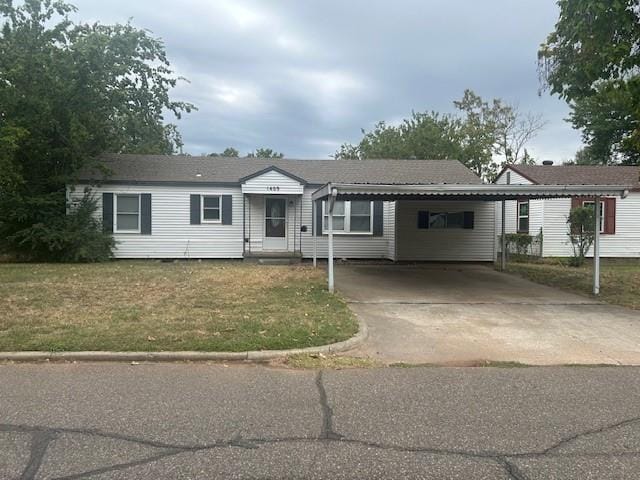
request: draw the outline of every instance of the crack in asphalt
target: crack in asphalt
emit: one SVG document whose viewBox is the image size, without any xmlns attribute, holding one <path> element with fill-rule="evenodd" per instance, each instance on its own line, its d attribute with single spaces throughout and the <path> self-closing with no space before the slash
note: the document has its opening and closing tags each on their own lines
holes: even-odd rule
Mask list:
<svg viewBox="0 0 640 480">
<path fill-rule="evenodd" d="M 333 430 L 333 408 L 328 404 L 327 396 L 323 381 L 323 371 L 321 370 L 317 373 L 315 382 L 318 390 L 320 404 L 322 412 L 322 425 L 320 439 L 331 440 L 339 440 L 344 437 Z"/>
<path fill-rule="evenodd" d="M 30 434 L 32 438 L 29 459 L 20 480 L 33 480 L 42 466 L 48 447 L 60 434 L 76 434 L 134 443 L 163 451 L 138 459 L 56 478 L 55 480 L 74 480 L 126 469 L 155 462 L 162 459 L 186 453 L 200 452 L 220 448 L 238 448 L 248 450 L 254 450 L 266 445 L 309 442 L 350 444 L 370 448 L 408 453 L 461 457 L 476 460 L 483 460 L 497 463 L 512 480 L 527 480 L 526 475 L 511 461 L 523 458 L 546 458 L 609 457 L 640 457 L 640 451 L 604 452 L 583 453 L 577 452 L 562 453 L 557 451 L 582 438 L 601 434 L 623 427 L 640 423 L 640 417 L 634 417 L 574 434 L 561 439 L 552 445 L 542 450 L 521 453 L 490 451 L 477 451 L 461 449 L 409 446 L 361 440 L 347 437 L 335 431 L 333 423 L 334 412 L 329 402 L 323 379 L 323 371 L 319 371 L 315 378 L 322 418 L 319 436 L 298 436 L 284 437 L 244 438 L 238 435 L 228 440 L 218 440 L 208 443 L 185 445 L 149 440 L 132 436 L 92 429 L 35 426 L 15 424 L 0 424 L 0 433 L 5 432 Z"/>
<path fill-rule="evenodd" d="M 41 466 L 44 456 L 49 445 L 57 436 L 55 432 L 51 430 L 40 430 L 32 433 L 30 453 L 30 457 L 21 476 L 21 480 L 30 480 L 34 479 Z"/>
</svg>

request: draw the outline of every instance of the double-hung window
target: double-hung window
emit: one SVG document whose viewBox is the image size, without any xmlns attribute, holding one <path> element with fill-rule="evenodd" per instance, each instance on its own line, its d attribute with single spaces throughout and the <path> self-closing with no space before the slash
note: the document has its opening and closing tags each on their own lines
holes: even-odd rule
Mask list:
<svg viewBox="0 0 640 480">
<path fill-rule="evenodd" d="M 333 213 L 333 233 L 372 234 L 372 220 L 373 202 L 369 201 L 335 201 Z M 328 222 L 329 214 L 327 202 L 323 202 L 322 206 L 323 210 L 323 233 L 328 233 Z"/>
<path fill-rule="evenodd" d="M 604 233 L 605 231 L 605 203 L 604 201 L 600 201 L 600 217 L 599 221 L 600 221 L 599 229 L 600 233 Z M 593 201 L 583 201 L 583 207 L 585 207 L 593 209 L 595 208 L 595 202 Z"/>
<path fill-rule="evenodd" d="M 210 195 L 203 195 L 201 204 L 202 206 L 201 215 L 201 219 L 202 223 L 220 223 L 222 215 L 221 214 L 221 196 L 217 195 L 212 196 Z"/>
<path fill-rule="evenodd" d="M 517 228 L 518 233 L 529 233 L 529 203 L 528 199 L 523 201 L 518 201 L 517 206 L 518 212 L 517 210 L 518 216 L 518 230 Z"/>
<path fill-rule="evenodd" d="M 115 232 L 134 233 L 140 233 L 140 194 L 115 194 L 115 211 L 116 209 L 115 228 Z"/>
</svg>

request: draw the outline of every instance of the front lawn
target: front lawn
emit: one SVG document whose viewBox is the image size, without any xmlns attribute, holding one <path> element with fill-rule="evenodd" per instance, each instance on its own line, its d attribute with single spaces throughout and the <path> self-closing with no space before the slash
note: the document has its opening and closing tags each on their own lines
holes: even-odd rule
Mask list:
<svg viewBox="0 0 640 480">
<path fill-rule="evenodd" d="M 591 295 L 593 288 L 593 271 L 591 263 L 578 268 L 568 266 L 563 262 L 550 260 L 544 263 L 519 263 L 513 262 L 508 264 L 507 270 L 520 275 L 535 282 L 576 292 Z M 624 261 L 607 260 L 603 259 L 601 263 L 601 293 L 600 297 L 603 301 L 635 309 L 640 309 L 640 262 L 632 260 Z"/>
<path fill-rule="evenodd" d="M 326 290 L 324 270 L 303 266 L 259 266 L 227 261 L 205 262 L 114 261 L 109 263 L 84 265 L 54 264 L 0 264 L 0 351 L 74 351 L 97 350 L 128 351 L 237 351 L 310 347 L 344 340 L 356 334 L 357 323 L 343 300 Z"/>
</svg>

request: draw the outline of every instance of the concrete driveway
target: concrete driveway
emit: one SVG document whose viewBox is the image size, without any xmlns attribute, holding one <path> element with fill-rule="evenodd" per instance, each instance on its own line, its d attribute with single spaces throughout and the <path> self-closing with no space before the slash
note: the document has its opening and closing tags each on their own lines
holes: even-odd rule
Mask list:
<svg viewBox="0 0 640 480">
<path fill-rule="evenodd" d="M 356 353 L 389 362 L 427 363 L 463 365 L 484 361 L 515 361 L 531 364 L 640 364 L 640 312 L 600 303 L 593 299 L 541 285 L 510 275 L 497 272 L 487 265 L 379 265 L 347 264 L 336 267 L 336 284 L 339 291 L 345 296 L 354 312 L 369 325 L 369 340 Z"/>
</svg>

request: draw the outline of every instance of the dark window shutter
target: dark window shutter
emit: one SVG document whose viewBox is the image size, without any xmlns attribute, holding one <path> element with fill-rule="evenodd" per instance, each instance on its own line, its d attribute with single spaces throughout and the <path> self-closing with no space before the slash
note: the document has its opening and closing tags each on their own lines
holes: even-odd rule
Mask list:
<svg viewBox="0 0 640 480">
<path fill-rule="evenodd" d="M 201 196 L 192 194 L 190 197 L 190 224 L 197 225 L 201 223 L 201 207 L 200 209 Z"/>
<path fill-rule="evenodd" d="M 616 198 L 604 198 L 604 212 L 601 213 L 604 215 L 604 234 L 615 234 L 616 228 Z"/>
<path fill-rule="evenodd" d="M 464 213 L 463 226 L 464 229 L 473 229 L 474 227 L 474 212 L 472 211 L 465 211 Z"/>
<path fill-rule="evenodd" d="M 141 194 L 141 234 L 146 235 L 152 235 L 152 203 L 151 194 Z"/>
<path fill-rule="evenodd" d="M 103 213 L 102 217 L 103 229 L 104 232 L 113 233 L 114 220 L 114 216 L 113 207 L 114 209 L 113 193 L 103 193 L 102 198 L 102 203 Z"/>
<path fill-rule="evenodd" d="M 373 236 L 383 236 L 383 201 L 373 201 Z"/>
<path fill-rule="evenodd" d="M 427 211 L 419 211 L 418 214 L 418 226 L 417 224 L 418 229 L 428 229 L 429 227 L 429 212 Z"/>
<path fill-rule="evenodd" d="M 323 212 L 322 210 L 323 202 L 319 200 L 317 201 L 316 202 L 316 207 L 315 230 L 315 235 L 317 236 L 321 236 L 323 227 L 322 225 L 323 217 Z"/>
<path fill-rule="evenodd" d="M 222 224 L 227 225 L 232 225 L 232 195 L 222 195 Z"/>
</svg>

